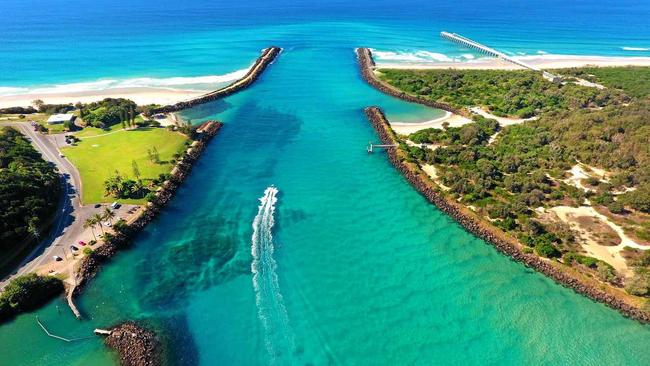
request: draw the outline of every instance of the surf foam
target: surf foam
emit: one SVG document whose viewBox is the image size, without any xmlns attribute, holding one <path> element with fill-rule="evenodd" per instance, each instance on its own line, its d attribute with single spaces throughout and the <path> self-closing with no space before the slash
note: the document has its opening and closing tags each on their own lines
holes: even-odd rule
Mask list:
<svg viewBox="0 0 650 366">
<path fill-rule="evenodd" d="M 0 87 L 0 96 L 7 96 L 31 94 L 54 94 L 77 93 L 107 90 L 108 89 L 131 88 L 146 88 L 196 90 L 202 91 L 207 90 L 211 87 L 236 81 L 246 75 L 250 68 L 243 69 L 221 75 L 211 75 L 191 77 L 180 77 L 158 78 L 144 77 L 125 79 L 103 79 L 87 82 L 72 83 L 26 87 Z"/>
<path fill-rule="evenodd" d="M 622 50 L 631 51 L 650 51 L 650 48 L 640 47 L 621 47 Z"/>
</svg>

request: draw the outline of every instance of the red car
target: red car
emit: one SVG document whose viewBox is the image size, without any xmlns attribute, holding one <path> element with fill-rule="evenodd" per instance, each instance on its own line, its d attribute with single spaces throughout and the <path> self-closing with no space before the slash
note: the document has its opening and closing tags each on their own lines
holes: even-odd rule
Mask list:
<svg viewBox="0 0 650 366">
<path fill-rule="evenodd" d="M 82 246 L 88 245 L 83 241 L 79 241 L 78 244 Z"/>
</svg>

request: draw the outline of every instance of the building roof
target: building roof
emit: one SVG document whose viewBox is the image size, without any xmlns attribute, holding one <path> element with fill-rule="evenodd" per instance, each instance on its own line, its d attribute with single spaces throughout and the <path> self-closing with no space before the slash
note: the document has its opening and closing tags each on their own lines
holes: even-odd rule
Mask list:
<svg viewBox="0 0 650 366">
<path fill-rule="evenodd" d="M 48 118 L 47 123 L 59 123 L 69 121 L 71 121 L 76 117 L 72 114 L 55 114 L 53 115 L 52 115 Z"/>
</svg>

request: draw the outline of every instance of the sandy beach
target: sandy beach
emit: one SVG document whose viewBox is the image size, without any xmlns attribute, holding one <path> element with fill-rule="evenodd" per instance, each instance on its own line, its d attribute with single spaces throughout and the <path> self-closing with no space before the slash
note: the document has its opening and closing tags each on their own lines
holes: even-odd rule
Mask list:
<svg viewBox="0 0 650 366">
<path fill-rule="evenodd" d="M 534 56 L 530 56 L 512 57 L 515 59 L 520 60 L 538 68 L 548 69 L 569 68 L 573 67 L 594 66 L 606 67 L 635 65 L 636 66 L 650 66 L 650 57 L 617 57 L 595 56 L 553 55 L 538 55 Z M 521 68 L 508 62 L 494 58 L 485 58 L 475 60 L 465 61 L 435 62 L 393 63 L 376 60 L 376 68 L 415 69 L 445 69 L 449 68 L 460 69 L 489 69 L 510 70 L 521 69 Z"/>
<path fill-rule="evenodd" d="M 400 121 L 390 122 L 392 129 L 397 133 L 403 135 L 408 135 L 423 129 L 434 128 L 442 129 L 445 122 L 449 123 L 449 127 L 459 127 L 473 121 L 470 119 L 447 111 L 444 116 L 427 121 L 419 122 L 398 122 Z"/>
<path fill-rule="evenodd" d="M 40 99 L 49 104 L 60 104 L 81 102 L 86 103 L 101 100 L 105 98 L 127 98 L 135 101 L 138 105 L 155 104 L 162 104 L 160 105 L 172 104 L 199 96 L 206 93 L 208 91 L 187 90 L 160 88 L 138 87 L 132 88 L 114 88 L 102 90 L 84 91 L 80 91 L 67 93 L 25 94 L 0 96 L 0 108 L 19 106 L 30 106 L 34 100 Z"/>
</svg>

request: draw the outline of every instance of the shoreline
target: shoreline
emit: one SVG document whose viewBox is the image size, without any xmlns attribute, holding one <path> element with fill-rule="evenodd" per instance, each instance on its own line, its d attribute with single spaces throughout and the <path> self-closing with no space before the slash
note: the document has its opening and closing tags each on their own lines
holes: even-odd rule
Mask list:
<svg viewBox="0 0 650 366">
<path fill-rule="evenodd" d="M 0 96 L 0 108 L 19 107 L 27 107 L 32 106 L 32 100 L 41 99 L 47 104 L 89 103 L 102 100 L 106 98 L 125 98 L 133 100 L 137 105 L 160 104 L 170 104 L 179 102 L 197 97 L 206 93 L 205 91 L 178 89 L 147 87 L 132 87 L 128 88 L 111 88 L 100 90 L 83 91 L 60 93 L 34 93 L 4 96 Z"/>
<path fill-rule="evenodd" d="M 543 69 L 557 69 L 589 66 L 604 67 L 627 66 L 650 66 L 650 57 L 632 56 L 628 57 L 624 56 L 591 56 L 569 55 L 532 55 L 530 56 L 512 56 L 513 59 L 524 61 L 528 64 Z M 523 70 L 522 68 L 499 59 L 493 58 L 483 58 L 475 60 L 461 61 L 435 62 L 403 62 L 405 63 L 375 61 L 375 65 L 377 69 L 447 69 L 506 70 Z"/>
<path fill-rule="evenodd" d="M 459 127 L 472 122 L 472 120 L 457 114 L 445 110 L 445 115 L 441 117 L 430 120 L 419 122 L 389 122 L 392 129 L 397 133 L 401 135 L 408 135 L 423 129 L 434 128 L 443 129 L 443 125 L 445 122 L 449 124 L 449 127 Z"/>
<path fill-rule="evenodd" d="M 604 304 L 625 316 L 643 323 L 650 323 L 650 313 L 644 311 L 627 301 L 624 295 L 616 293 L 617 289 L 611 288 L 609 292 L 601 289 L 602 284 L 595 280 L 587 278 L 567 268 L 559 267 L 563 265 L 531 254 L 526 254 L 521 250 L 522 246 L 516 239 L 484 222 L 467 208 L 442 194 L 439 189 L 418 166 L 399 157 L 400 148 L 386 148 L 389 161 L 420 194 L 474 235 L 490 244 L 502 254 L 535 270 L 551 279 L 557 283 L 593 300 Z M 392 145 L 397 143 L 397 138 L 383 112 L 379 107 L 373 106 L 364 110 L 368 120 L 377 134 L 382 144 Z"/>
<path fill-rule="evenodd" d="M 162 113 L 165 114 L 179 111 L 216 100 L 236 93 L 246 88 L 257 80 L 263 73 L 270 64 L 272 64 L 282 51 L 282 47 L 272 46 L 263 50 L 261 55 L 257 58 L 255 62 L 243 77 L 228 85 L 211 92 L 199 95 L 192 99 L 164 106 L 150 111 L 150 115 Z"/>
<path fill-rule="evenodd" d="M 147 105 L 154 104 L 162 106 L 154 110 L 150 114 L 175 112 L 231 95 L 249 86 L 258 79 L 268 66 L 273 63 L 282 50 L 280 47 L 272 46 L 262 50 L 261 54 L 247 70 L 244 75 L 221 87 L 216 90 L 199 89 L 188 89 L 167 87 L 141 86 L 111 87 L 103 89 L 60 92 L 30 93 L 0 96 L 0 108 L 21 107 L 27 107 L 32 106 L 32 102 L 38 99 L 42 100 L 47 104 L 54 104 L 89 103 L 99 101 L 108 98 L 124 98 L 133 100 L 137 105 Z M 240 71 L 236 71 L 227 75 L 236 75 Z"/>
</svg>

